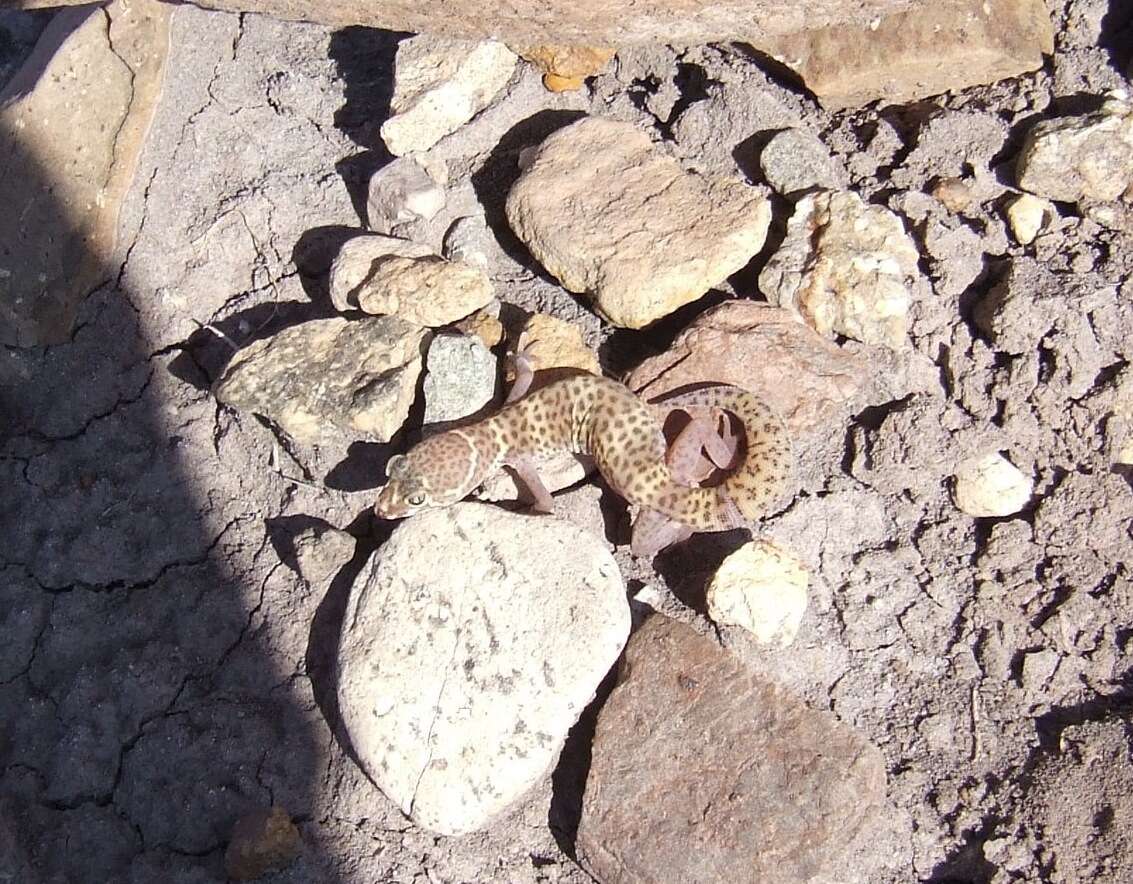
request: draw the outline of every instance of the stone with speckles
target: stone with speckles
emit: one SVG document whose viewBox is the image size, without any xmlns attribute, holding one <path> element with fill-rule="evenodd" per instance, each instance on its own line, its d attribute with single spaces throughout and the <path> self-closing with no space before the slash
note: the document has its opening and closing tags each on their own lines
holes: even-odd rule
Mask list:
<svg viewBox="0 0 1133 884">
<path fill-rule="evenodd" d="M 623 580 L 602 538 L 556 518 L 519 515 L 485 504 L 468 503 L 419 515 L 402 523 L 359 576 L 351 592 L 339 656 L 339 698 L 343 721 L 362 766 L 388 797 L 420 826 L 449 836 L 483 828 L 539 780 L 554 761 L 569 731 L 618 657 L 629 633 L 630 618 Z M 437 568 L 437 552 L 443 550 L 445 567 Z"/>
</svg>

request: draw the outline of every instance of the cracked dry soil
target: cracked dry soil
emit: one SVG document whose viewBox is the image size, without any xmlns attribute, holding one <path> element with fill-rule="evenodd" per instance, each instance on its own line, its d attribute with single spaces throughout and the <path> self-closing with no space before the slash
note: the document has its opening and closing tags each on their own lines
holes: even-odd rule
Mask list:
<svg viewBox="0 0 1133 884">
<path fill-rule="evenodd" d="M 122 217 L 117 258 L 84 301 L 70 341 L 51 348 L 4 350 L 0 402 L 0 872 L 17 881 L 219 881 L 234 819 L 271 803 L 285 806 L 303 833 L 303 855 L 271 881 L 588 881 L 570 857 L 595 710 L 582 718 L 555 769 L 517 808 L 482 834 L 447 840 L 415 828 L 363 777 L 334 733 L 333 654 L 350 581 L 387 530 L 366 514 L 391 446 L 356 443 L 340 451 L 289 445 L 256 419 L 219 407 L 208 391 L 237 343 L 241 346 L 298 321 L 331 315 L 324 274 L 346 227 L 356 227 L 367 175 L 386 161 L 377 132 L 388 106 L 396 34 L 357 28 L 341 30 L 177 7 L 165 87 Z M 725 629 L 722 639 L 735 653 L 866 734 L 886 755 L 890 804 L 887 834 L 869 847 L 870 881 L 1130 881 L 1131 691 L 1130 475 L 1110 467 L 1133 350 L 1133 233 L 1078 217 L 1023 258 L 993 200 L 958 218 L 920 199 L 939 177 L 984 170 L 1006 182 L 1023 131 L 1043 114 L 1085 108 L 1128 69 L 1127 4 L 1115 3 L 1101 36 L 1075 25 L 1086 2 L 1053 3 L 1059 51 L 1043 72 L 907 107 L 826 114 L 797 89 L 766 75 L 736 47 L 631 49 L 590 85 L 590 111 L 640 123 L 690 166 L 758 175 L 742 144 L 793 119 L 819 134 L 864 197 L 898 209 L 917 241 L 936 292 L 914 308 L 911 353 L 879 363 L 857 412 L 798 441 L 801 493 L 765 534 L 790 544 L 813 570 L 808 624 L 796 646 L 772 653 Z M 519 149 L 575 116 L 548 98 L 523 110 L 507 132 L 477 141 L 475 126 L 450 168 L 450 189 L 482 200 L 502 246 L 491 272 L 503 301 L 579 322 L 613 375 L 656 351 L 709 302 L 750 295 L 766 253 L 718 292 L 647 334 L 612 332 L 538 271 L 502 226 L 500 209 Z M 628 557 L 624 515 L 606 493 L 611 535 L 630 588 L 654 585 L 677 617 L 699 618 L 705 581 L 742 535 L 703 536 L 647 565 Z M 1013 518 L 975 520 L 954 508 L 948 480 L 963 448 L 991 437 L 1037 482 L 1032 506 Z M 975 306 L 1004 278 L 1010 260 L 1031 260 L 1056 306 L 1045 325 L 1020 328 L 1036 345 L 1019 355 L 996 351 L 974 321 Z M 334 579 L 306 581 L 295 569 L 289 540 L 317 519 L 355 534 L 357 555 Z M 720 124 L 737 105 L 761 108 L 746 131 Z"/>
</svg>

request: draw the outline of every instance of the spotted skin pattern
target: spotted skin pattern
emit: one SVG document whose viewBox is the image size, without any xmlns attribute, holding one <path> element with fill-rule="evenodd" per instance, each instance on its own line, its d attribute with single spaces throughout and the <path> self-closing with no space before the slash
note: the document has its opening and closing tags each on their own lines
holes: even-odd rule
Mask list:
<svg viewBox="0 0 1133 884">
<path fill-rule="evenodd" d="M 550 383 L 477 423 L 428 437 L 405 454 L 393 457 L 387 465 L 388 482 L 380 491 L 375 511 L 383 518 L 398 518 L 426 509 L 448 506 L 465 498 L 499 467 L 565 451 L 590 455 L 608 484 L 629 502 L 659 512 L 697 531 L 715 531 L 741 527 L 763 516 L 779 496 L 792 470 L 792 457 L 787 433 L 781 420 L 755 396 L 734 386 L 717 386 L 669 397 L 662 404 L 667 407 L 700 406 L 721 408 L 734 414 L 743 425 L 747 450 L 740 465 L 715 487 L 690 487 L 675 481 L 666 460 L 666 442 L 652 408 L 617 381 L 583 374 Z"/>
</svg>

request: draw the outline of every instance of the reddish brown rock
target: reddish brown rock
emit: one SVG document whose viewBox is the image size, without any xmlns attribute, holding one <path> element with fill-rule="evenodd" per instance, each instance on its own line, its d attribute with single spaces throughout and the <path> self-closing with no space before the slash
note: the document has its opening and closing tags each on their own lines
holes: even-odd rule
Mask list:
<svg viewBox="0 0 1133 884">
<path fill-rule="evenodd" d="M 910 0 L 667 0 L 642 3 L 637 0 L 608 0 L 602 3 L 581 3 L 564 0 L 512 0 L 502 4 L 494 0 L 195 0 L 199 6 L 237 12 L 256 12 L 296 20 L 313 21 L 339 26 L 358 25 L 468 39 L 495 37 L 517 47 L 547 43 L 624 45 L 647 42 L 693 45 L 719 40 L 746 39 L 761 43 L 773 35 L 813 27 L 853 23 L 864 25 L 874 16 L 910 7 Z M 27 8 L 82 3 L 89 0 L 14 0 L 14 6 Z"/>
<path fill-rule="evenodd" d="M 690 384 L 717 382 L 738 385 L 767 401 L 785 419 L 791 432 L 805 432 L 829 421 L 857 394 L 867 368 L 860 358 L 847 354 L 799 321 L 790 311 L 751 301 L 728 301 L 704 313 L 678 337 L 667 352 L 647 360 L 631 373 L 627 385 L 649 401 Z"/>
<path fill-rule="evenodd" d="M 880 99 L 885 104 L 901 103 L 969 86 L 990 83 L 1042 67 L 1044 54 L 1053 53 L 1053 28 L 1043 0 L 1001 0 L 992 4 L 981 0 L 939 0 L 933 3 L 917 3 L 905 12 L 875 18 L 863 27 L 832 26 L 797 32 L 771 45 L 770 53 L 797 73 L 828 110 L 856 106 Z"/>
<path fill-rule="evenodd" d="M 798 698 L 740 664 L 722 648 L 685 625 L 656 614 L 629 640 L 620 681 L 599 716 L 576 847 L 586 869 L 605 884 L 625 882 L 800 882 L 831 871 L 845 847 L 879 819 L 886 792 L 885 764 L 879 751 L 829 713 L 810 709 Z"/>
<path fill-rule="evenodd" d="M 225 854 L 225 870 L 229 877 L 238 880 L 250 880 L 260 877 L 270 871 L 285 868 L 298 856 L 302 845 L 300 834 L 287 812 L 278 805 L 268 810 L 258 810 L 241 817 L 234 826 L 231 840 Z"/>
</svg>

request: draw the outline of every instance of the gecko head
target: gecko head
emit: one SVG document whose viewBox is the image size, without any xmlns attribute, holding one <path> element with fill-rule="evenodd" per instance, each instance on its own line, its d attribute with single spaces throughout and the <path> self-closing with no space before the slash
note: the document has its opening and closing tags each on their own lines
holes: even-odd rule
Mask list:
<svg viewBox="0 0 1133 884">
<path fill-rule="evenodd" d="M 386 467 L 388 483 L 380 489 L 375 511 L 378 516 L 385 519 L 403 518 L 418 512 L 454 504 L 471 492 L 480 481 L 476 475 L 475 450 L 462 436 L 452 433 L 443 433 L 425 439 L 404 455 L 396 455 L 388 460 Z"/>
</svg>

